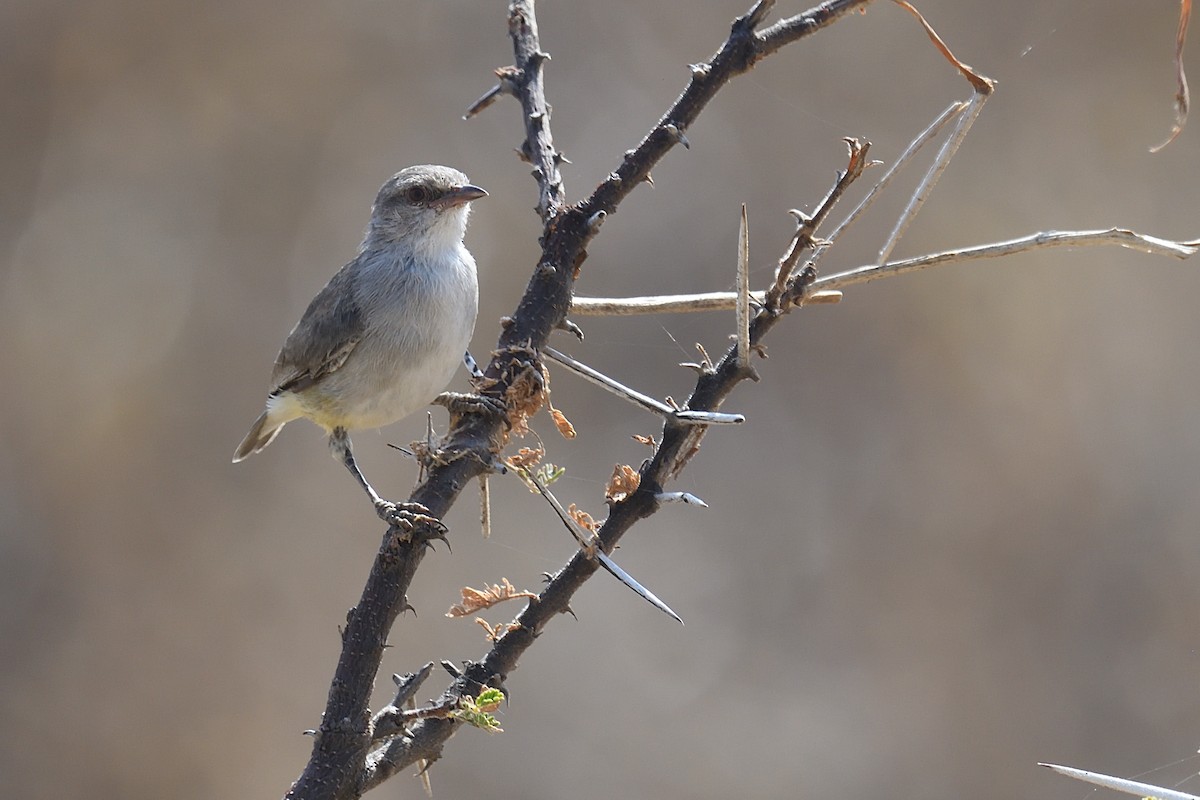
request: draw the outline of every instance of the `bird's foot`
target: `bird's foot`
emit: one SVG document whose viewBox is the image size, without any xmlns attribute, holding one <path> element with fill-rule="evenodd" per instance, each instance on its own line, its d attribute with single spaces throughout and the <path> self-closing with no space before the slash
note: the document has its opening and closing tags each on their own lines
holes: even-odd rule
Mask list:
<svg viewBox="0 0 1200 800">
<path fill-rule="evenodd" d="M 482 414 L 507 419 L 508 411 L 503 401 L 482 394 L 449 392 L 443 392 L 434 399 L 434 404 L 445 406 L 453 417 L 469 414 Z"/>
<path fill-rule="evenodd" d="M 409 533 L 420 527 L 427 527 L 433 531 L 433 538 L 444 538 L 448 529 L 439 519 L 433 516 L 428 508 L 421 504 L 407 502 L 399 504 L 384 500 L 380 500 L 375 503 L 376 512 L 382 520 Z"/>
</svg>

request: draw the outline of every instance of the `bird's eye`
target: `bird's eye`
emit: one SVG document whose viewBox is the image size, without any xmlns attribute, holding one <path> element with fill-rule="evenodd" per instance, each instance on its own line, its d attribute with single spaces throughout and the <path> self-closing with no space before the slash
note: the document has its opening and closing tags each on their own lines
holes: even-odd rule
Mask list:
<svg viewBox="0 0 1200 800">
<path fill-rule="evenodd" d="M 417 204 L 426 202 L 429 198 L 429 191 L 423 186 L 414 186 L 407 189 L 405 196 L 410 203 Z"/>
</svg>

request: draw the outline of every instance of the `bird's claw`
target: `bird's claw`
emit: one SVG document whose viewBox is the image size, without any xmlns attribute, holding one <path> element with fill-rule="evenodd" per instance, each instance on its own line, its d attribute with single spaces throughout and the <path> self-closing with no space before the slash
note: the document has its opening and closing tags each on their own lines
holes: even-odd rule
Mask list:
<svg viewBox="0 0 1200 800">
<path fill-rule="evenodd" d="M 398 504 L 387 501 L 381 501 L 376 504 L 376 510 L 381 519 L 391 525 L 410 533 L 417 528 L 427 526 L 434 531 L 434 538 L 444 538 L 448 528 L 437 518 L 433 516 L 428 508 L 421 504 L 408 502 Z"/>
<path fill-rule="evenodd" d="M 562 330 L 568 332 L 577 337 L 578 341 L 583 342 L 584 340 L 584 334 L 579 325 L 569 319 L 565 318 L 556 326 L 556 330 Z"/>
<path fill-rule="evenodd" d="M 491 415 L 506 419 L 508 412 L 504 402 L 498 399 L 481 394 L 452 392 L 443 392 L 435 398 L 434 403 L 446 407 L 454 416 L 472 413 Z"/>
</svg>

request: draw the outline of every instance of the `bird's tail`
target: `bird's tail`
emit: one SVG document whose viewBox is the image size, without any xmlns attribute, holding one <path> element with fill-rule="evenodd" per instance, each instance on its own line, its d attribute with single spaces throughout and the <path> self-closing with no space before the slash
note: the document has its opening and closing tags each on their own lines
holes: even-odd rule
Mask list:
<svg viewBox="0 0 1200 800">
<path fill-rule="evenodd" d="M 269 408 L 259 416 L 236 450 L 232 462 L 237 463 L 267 447 L 273 440 L 287 421 L 281 422 L 277 419 L 269 419 Z"/>
</svg>

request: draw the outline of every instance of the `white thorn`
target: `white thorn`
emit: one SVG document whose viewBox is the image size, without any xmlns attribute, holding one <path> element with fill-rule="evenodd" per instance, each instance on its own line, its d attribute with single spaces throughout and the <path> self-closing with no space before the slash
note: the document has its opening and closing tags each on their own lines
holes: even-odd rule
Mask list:
<svg viewBox="0 0 1200 800">
<path fill-rule="evenodd" d="M 677 492 L 663 492 L 656 495 L 656 500 L 661 503 L 680 503 L 698 506 L 704 508 L 709 508 L 708 504 L 698 497 L 690 493 L 679 491 Z"/>
<path fill-rule="evenodd" d="M 1040 763 L 1040 765 L 1066 776 L 1125 793 L 1162 800 L 1200 800 L 1196 795 L 1153 785 L 1074 768 L 1045 763 Z"/>
<path fill-rule="evenodd" d="M 595 234 L 599 229 L 605 220 L 607 213 L 603 210 L 599 210 L 592 215 L 588 220 L 587 223 L 590 233 Z"/>
</svg>

